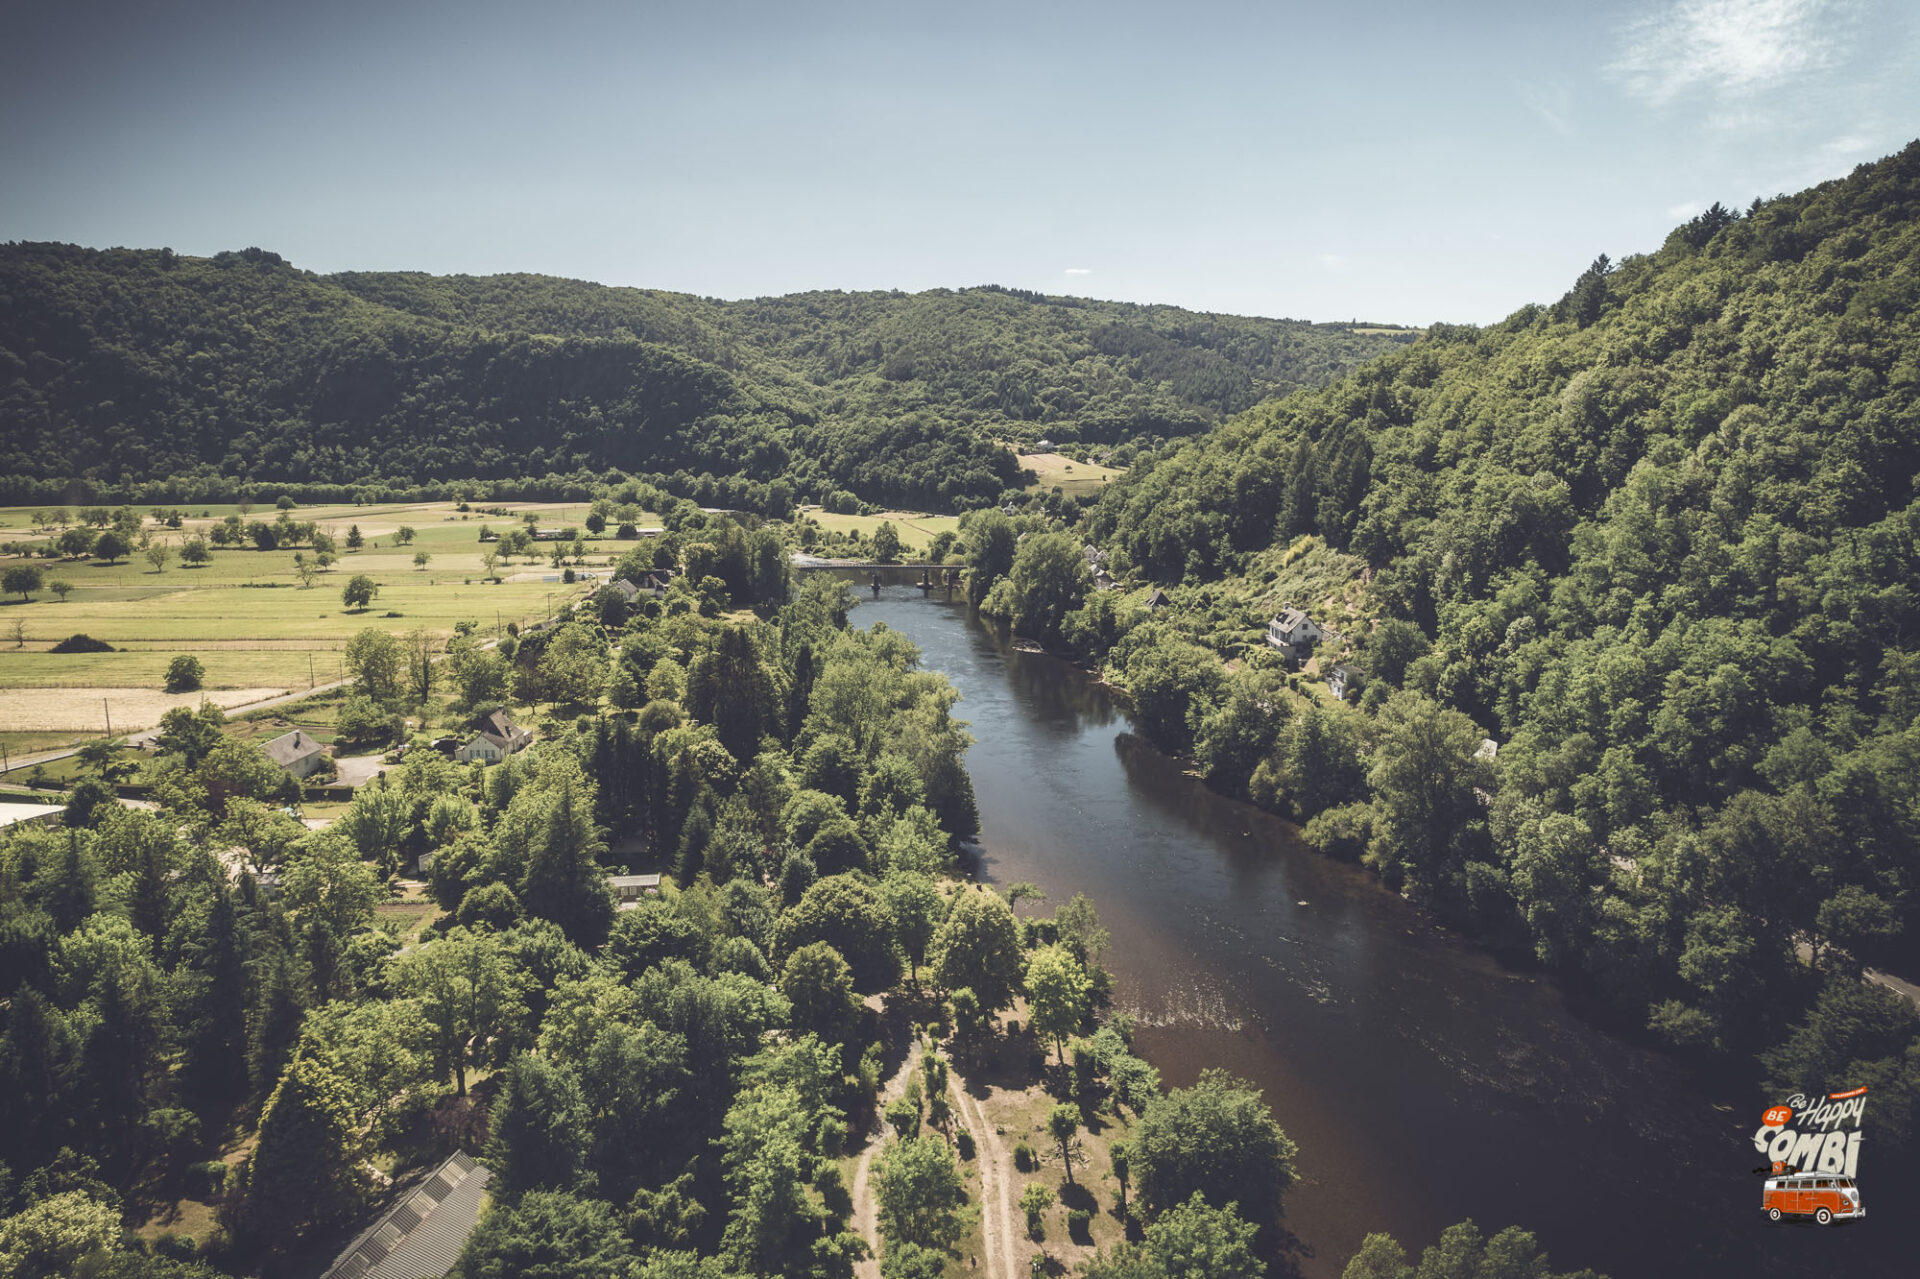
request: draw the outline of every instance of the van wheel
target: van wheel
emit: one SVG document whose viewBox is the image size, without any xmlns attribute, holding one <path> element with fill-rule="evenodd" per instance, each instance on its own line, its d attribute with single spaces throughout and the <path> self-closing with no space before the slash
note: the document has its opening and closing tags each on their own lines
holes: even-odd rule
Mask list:
<svg viewBox="0 0 1920 1279">
<path fill-rule="evenodd" d="M 1822 1207 L 1815 1213 L 1816 1221 L 1823 1226 L 1830 1224 L 1832 1219 L 1832 1215 L 1829 1209 Z"/>
<path fill-rule="evenodd" d="M 1770 1221 L 1777 1223 L 1782 1219 L 1782 1211 L 1776 1207 L 1768 1210 L 1767 1214 Z"/>
</svg>

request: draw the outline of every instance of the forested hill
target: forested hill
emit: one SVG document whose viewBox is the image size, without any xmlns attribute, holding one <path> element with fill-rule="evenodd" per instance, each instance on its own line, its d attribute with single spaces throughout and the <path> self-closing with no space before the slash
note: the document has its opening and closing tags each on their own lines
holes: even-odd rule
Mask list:
<svg viewBox="0 0 1920 1279">
<path fill-rule="evenodd" d="M 733 303 L 537 276 L 313 275 L 257 248 L 198 260 L 172 253 L 13 243 L 0 248 L 0 460 L 17 501 L 53 497 L 71 479 L 112 487 L 159 480 L 208 495 L 230 480 L 367 485 L 567 475 L 584 470 L 784 477 L 803 498 L 848 491 L 872 502 L 941 508 L 990 501 L 1018 483 L 1017 464 L 996 439 L 1149 443 L 1199 431 L 1273 393 L 1322 381 L 1412 336 L 1298 322 L 1237 318 L 983 288 L 923 293 L 820 293 Z"/>
<path fill-rule="evenodd" d="M 1593 265 L 1557 303 L 1527 307 L 1492 328 L 1435 328 L 1414 345 L 1319 389 L 1263 405 L 1111 485 L 1092 517 L 1093 534 L 1174 592 L 1195 638 L 1252 642 L 1277 599 L 1281 551 L 1310 533 L 1351 554 L 1350 583 L 1369 573 L 1357 661 L 1369 678 L 1362 733 L 1399 751 L 1447 739 L 1419 794 L 1400 790 L 1391 759 L 1377 751 L 1345 829 L 1390 879 L 1449 914 L 1586 970 L 1680 1043 L 1758 1046 L 1806 1007 L 1815 975 L 1794 957 L 1798 945 L 1830 972 L 1873 961 L 1911 968 L 1920 925 L 1920 226 L 1920 142 L 1847 178 L 1734 213 L 1717 207 L 1674 231 L 1656 253 Z M 1837 1056 L 1803 1077 L 1900 1052 L 1836 1013 Z M 1469 759 L 1482 732 L 1500 743 L 1493 769 Z"/>
</svg>

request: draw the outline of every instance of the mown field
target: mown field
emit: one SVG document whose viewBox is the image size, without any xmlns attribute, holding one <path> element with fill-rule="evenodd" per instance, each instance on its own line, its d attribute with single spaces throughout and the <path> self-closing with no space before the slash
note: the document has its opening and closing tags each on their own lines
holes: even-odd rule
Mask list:
<svg viewBox="0 0 1920 1279">
<path fill-rule="evenodd" d="M 95 560 L 0 559 L 0 569 L 31 561 L 74 588 L 64 602 L 44 589 L 27 602 L 14 595 L 0 606 L 0 738 L 14 751 L 61 745 L 61 738 L 101 732 L 105 696 L 118 733 L 152 726 L 173 703 L 198 704 L 198 694 L 167 698 L 161 691 L 166 667 L 181 652 L 200 658 L 210 698 L 223 703 L 244 702 L 341 678 L 340 652 L 364 626 L 451 634 L 456 621 L 473 620 L 486 630 L 541 619 L 591 587 L 563 585 L 545 557 L 519 557 L 497 568 L 504 582 L 485 582 L 479 526 L 509 527 L 523 510 L 538 510 L 541 527 L 581 526 L 586 505 L 510 503 L 510 517 L 457 512 L 450 502 L 406 506 L 301 508 L 293 518 L 314 521 L 343 545 L 336 564 L 304 585 L 295 569 L 295 551 L 215 548 L 211 564 L 192 568 L 178 562 L 179 544 L 238 508 L 196 507 L 179 531 L 148 523 L 148 532 L 175 552 L 161 572 L 138 555 L 111 566 Z M 340 599 L 345 583 L 360 573 L 372 577 L 380 589 L 370 609 L 349 612 Z M 34 537 L 32 509 L 0 508 L 0 542 Z M 52 646 L 77 632 L 104 641 L 120 652 L 88 654 L 52 654 Z M 632 544 L 608 538 L 588 541 L 589 574 Z M 362 550 L 344 551 L 345 534 L 357 524 L 366 543 Z M 412 545 L 400 546 L 394 534 L 404 525 L 416 529 Z M 271 521 L 277 511 L 257 507 L 242 518 Z M 414 564 L 416 551 L 430 556 L 425 567 Z"/>
<path fill-rule="evenodd" d="M 943 531 L 958 531 L 958 517 L 895 511 L 883 512 L 877 515 L 839 514 L 827 512 L 816 506 L 803 507 L 803 513 L 826 531 L 842 533 L 857 532 L 870 539 L 883 522 L 892 522 L 900 539 L 903 558 L 915 558 Z"/>
<path fill-rule="evenodd" d="M 1037 482 L 1030 486 L 1045 489 L 1060 487 L 1067 496 L 1074 497 L 1098 492 L 1111 480 L 1125 472 L 1090 462 L 1079 462 L 1057 453 L 1032 453 L 1019 456 L 1020 465 L 1038 476 Z"/>
</svg>

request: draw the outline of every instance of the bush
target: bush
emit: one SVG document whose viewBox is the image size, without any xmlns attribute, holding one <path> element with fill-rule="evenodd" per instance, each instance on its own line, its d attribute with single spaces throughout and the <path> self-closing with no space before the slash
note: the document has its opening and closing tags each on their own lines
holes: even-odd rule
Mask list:
<svg viewBox="0 0 1920 1279">
<path fill-rule="evenodd" d="M 1082 1207 L 1069 1210 L 1068 1217 L 1069 1236 L 1076 1242 L 1086 1244 L 1091 1242 L 1090 1231 L 1091 1213 Z"/>
<path fill-rule="evenodd" d="M 58 653 L 93 653 L 118 651 L 111 645 L 82 633 L 71 636 L 52 647 L 51 652 Z"/>
<path fill-rule="evenodd" d="M 965 1161 L 972 1161 L 976 1156 L 976 1146 L 970 1130 L 964 1128 L 956 1129 L 955 1142 L 960 1158 Z"/>
<path fill-rule="evenodd" d="M 1013 1155 L 1014 1163 L 1017 1170 L 1023 1172 L 1030 1172 L 1035 1170 L 1037 1164 L 1032 1147 L 1024 1139 L 1015 1144 Z"/>
<path fill-rule="evenodd" d="M 201 689 L 205 673 L 203 665 L 198 658 L 190 654 L 179 654 L 172 659 L 167 669 L 165 678 L 164 691 L 170 694 L 188 693 Z"/>
</svg>

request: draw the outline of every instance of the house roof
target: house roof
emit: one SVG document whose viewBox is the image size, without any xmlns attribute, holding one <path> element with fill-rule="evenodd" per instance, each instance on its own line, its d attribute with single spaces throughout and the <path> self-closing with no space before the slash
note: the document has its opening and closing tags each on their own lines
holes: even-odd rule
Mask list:
<svg viewBox="0 0 1920 1279">
<path fill-rule="evenodd" d="M 619 578 L 609 583 L 609 587 L 619 591 L 626 599 L 631 600 L 639 593 L 640 588 L 631 581 L 625 578 Z"/>
<path fill-rule="evenodd" d="M 477 1222 L 482 1193 L 492 1174 L 463 1152 L 456 1152 L 415 1190 L 353 1241 L 325 1274 L 322 1279 L 438 1279 L 454 1266 Z"/>
<path fill-rule="evenodd" d="M 1155 587 L 1146 598 L 1145 604 L 1150 609 L 1170 605 L 1171 601 L 1160 588 Z"/>
<path fill-rule="evenodd" d="M 1361 673 L 1358 668 L 1348 664 L 1336 664 L 1331 670 L 1330 674 L 1339 677 L 1344 680 L 1349 680 Z"/>
<path fill-rule="evenodd" d="M 656 888 L 660 886 L 662 878 L 657 872 L 647 874 L 623 875 L 610 875 L 606 877 L 608 883 L 615 888 L 631 887 L 636 888 Z"/>
<path fill-rule="evenodd" d="M 1303 610 L 1296 608 L 1289 608 L 1282 611 L 1272 620 L 1284 630 L 1291 630 L 1311 620 Z"/>
<path fill-rule="evenodd" d="M 285 766 L 316 754 L 325 752 L 326 747 L 298 728 L 262 744 L 262 749 L 275 763 Z"/>
<path fill-rule="evenodd" d="M 483 717 L 477 726 L 479 733 L 505 740 L 510 740 L 514 737 L 527 731 L 517 726 L 504 711 L 496 710 Z"/>
</svg>

